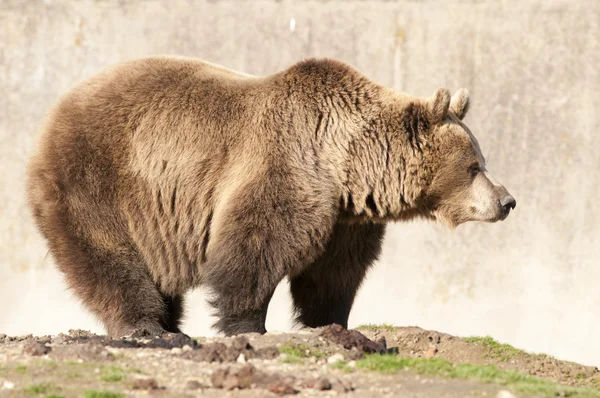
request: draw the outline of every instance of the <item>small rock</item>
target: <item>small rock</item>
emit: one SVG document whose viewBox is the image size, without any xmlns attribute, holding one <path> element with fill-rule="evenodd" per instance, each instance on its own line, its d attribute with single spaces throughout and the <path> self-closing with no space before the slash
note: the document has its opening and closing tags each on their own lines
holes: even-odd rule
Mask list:
<svg viewBox="0 0 600 398">
<path fill-rule="evenodd" d="M 182 348 L 183 351 L 191 351 L 194 349 L 191 346 L 186 344 L 186 346 L 185 344 Z"/>
<path fill-rule="evenodd" d="M 425 358 L 430 359 L 428 358 L 433 358 L 437 352 L 437 348 L 434 346 L 430 346 L 428 350 L 425 352 L 424 357 Z"/>
<path fill-rule="evenodd" d="M 33 335 L 31 334 L 27 334 L 29 335 L 19 336 L 15 339 L 18 341 L 21 341 L 28 340 L 33 338 Z"/>
<path fill-rule="evenodd" d="M 51 351 L 51 348 L 41 343 L 37 342 L 34 342 L 29 344 L 24 348 L 24 352 L 30 355 L 37 356 L 41 356 L 46 354 Z"/>
<path fill-rule="evenodd" d="M 239 363 L 245 363 L 247 362 L 246 359 L 245 355 L 242 352 L 238 357 L 236 361 Z"/>
<path fill-rule="evenodd" d="M 186 383 L 186 387 L 185 388 L 189 390 L 195 390 L 202 389 L 203 387 L 203 385 L 199 382 L 195 380 L 190 380 Z"/>
<path fill-rule="evenodd" d="M 505 390 L 502 390 L 497 393 L 496 398 L 516 398 L 515 395 L 510 392 Z"/>
<path fill-rule="evenodd" d="M 344 360 L 344 355 L 340 353 L 336 353 L 328 358 L 327 362 L 330 364 L 334 364 L 336 363 Z"/>
<path fill-rule="evenodd" d="M 15 385 L 13 382 L 8 381 L 4 381 L 3 386 L 2 384 L 2 389 L 6 389 L 9 390 L 14 389 Z"/>
<path fill-rule="evenodd" d="M 326 378 L 320 378 L 309 381 L 303 385 L 307 388 L 310 388 L 316 390 L 323 391 L 330 390 L 332 386 L 330 381 Z"/>
<path fill-rule="evenodd" d="M 437 333 L 432 333 L 428 338 L 431 342 L 435 344 L 439 344 L 441 340 L 441 338 L 439 334 Z"/>
<path fill-rule="evenodd" d="M 113 355 L 118 355 L 121 351 L 121 349 L 109 346 L 104 347 L 105 351 Z"/>
<path fill-rule="evenodd" d="M 355 368 L 356 366 L 356 362 L 357 361 L 353 360 L 349 362 L 348 362 L 347 366 L 351 368 Z"/>
<path fill-rule="evenodd" d="M 58 334 L 60 335 L 54 336 L 51 339 L 52 344 L 58 344 L 56 345 L 62 344 L 66 341 L 65 336 L 62 334 Z"/>
<path fill-rule="evenodd" d="M 133 387 L 134 390 L 155 390 L 159 389 L 158 383 L 157 383 L 155 379 L 151 378 L 146 378 L 144 379 L 139 379 L 134 382 Z"/>
<path fill-rule="evenodd" d="M 275 383 L 271 384 L 268 386 L 268 390 L 273 393 L 280 395 L 289 395 L 296 394 L 299 392 L 288 383 L 283 382 L 281 383 Z"/>
<path fill-rule="evenodd" d="M 247 338 L 243 336 L 242 336 L 234 339 L 233 339 L 231 347 L 236 350 L 252 350 L 253 348 L 250 344 Z"/>
<path fill-rule="evenodd" d="M 353 390 L 353 388 L 348 382 L 339 379 L 332 383 L 332 390 L 335 391 L 339 393 L 343 393 L 348 392 Z"/>
<path fill-rule="evenodd" d="M 172 354 L 178 355 L 182 353 L 184 351 L 180 348 L 178 347 L 174 347 L 170 350 Z"/>
<path fill-rule="evenodd" d="M 332 324 L 324 328 L 321 333 L 320 336 L 333 343 L 343 346 L 345 349 L 350 350 L 354 348 L 362 354 L 365 353 L 382 353 L 386 351 L 381 345 L 369 339 L 361 333 L 355 330 L 348 330 L 337 324 Z"/>
</svg>

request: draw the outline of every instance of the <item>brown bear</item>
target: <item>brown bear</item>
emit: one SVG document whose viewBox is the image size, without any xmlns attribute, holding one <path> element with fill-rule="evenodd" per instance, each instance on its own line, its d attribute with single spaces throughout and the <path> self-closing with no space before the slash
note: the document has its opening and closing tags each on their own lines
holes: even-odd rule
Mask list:
<svg viewBox="0 0 600 398">
<path fill-rule="evenodd" d="M 51 254 L 74 292 L 103 322 L 112 337 L 142 331 L 157 334 L 179 331 L 184 292 L 200 285 L 208 286 L 219 321 L 214 326 L 227 335 L 249 332 L 265 332 L 267 306 L 280 280 L 288 276 L 298 322 L 310 328 L 336 323 L 345 327 L 357 291 L 370 266 L 380 253 L 386 222 L 421 218 L 437 220 L 451 227 L 470 221 L 495 221 L 504 219 L 515 206 L 515 199 L 489 175 L 478 142 L 462 121 L 470 104 L 467 90 L 460 89 L 452 98 L 446 89 L 438 89 L 430 99 L 401 94 L 373 82 L 348 65 L 331 59 L 307 59 L 273 75 L 257 78 L 194 59 L 178 57 L 154 57 L 122 63 L 82 83 L 60 99 L 47 118 L 38 149 L 28 168 L 28 198 L 36 223 L 48 243 Z"/>
</svg>

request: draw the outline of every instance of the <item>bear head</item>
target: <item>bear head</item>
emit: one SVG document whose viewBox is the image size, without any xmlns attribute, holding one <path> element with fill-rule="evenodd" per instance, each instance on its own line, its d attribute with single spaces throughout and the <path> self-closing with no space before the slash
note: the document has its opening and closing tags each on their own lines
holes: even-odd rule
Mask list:
<svg viewBox="0 0 600 398">
<path fill-rule="evenodd" d="M 439 221 L 452 228 L 469 221 L 494 222 L 505 219 L 516 205 L 516 201 L 502 185 L 496 181 L 487 169 L 485 160 L 477 140 L 463 121 L 469 107 L 469 92 L 460 88 L 452 98 L 448 89 L 438 89 L 431 98 L 411 97 L 389 90 L 380 97 L 382 106 L 372 112 L 366 125 L 351 143 L 349 163 L 345 171 L 343 202 L 348 220 L 381 222 L 409 220 L 418 217 Z"/>
<path fill-rule="evenodd" d="M 422 153 L 421 167 L 429 171 L 426 188 L 421 192 L 425 209 L 436 219 L 453 228 L 460 224 L 470 221 L 496 222 L 505 219 L 516 205 L 516 201 L 510 194 L 490 173 L 486 167 L 486 161 L 476 138 L 463 121 L 470 105 L 469 92 L 465 89 L 460 89 L 451 97 L 448 89 L 437 89 L 432 98 L 424 102 L 426 111 L 422 116 L 428 118 L 428 131 L 423 132 L 423 140 L 427 142 Z"/>
</svg>

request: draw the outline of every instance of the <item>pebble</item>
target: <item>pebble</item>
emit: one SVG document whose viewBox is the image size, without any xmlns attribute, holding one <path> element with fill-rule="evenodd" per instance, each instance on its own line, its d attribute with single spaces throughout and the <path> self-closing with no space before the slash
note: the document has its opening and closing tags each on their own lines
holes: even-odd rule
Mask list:
<svg viewBox="0 0 600 398">
<path fill-rule="evenodd" d="M 159 387 L 155 379 L 151 378 L 142 378 L 135 381 L 133 387 L 134 390 L 155 390 L 159 389 Z"/>
<path fill-rule="evenodd" d="M 9 381 L 5 381 L 2 386 L 2 389 L 7 389 L 9 390 L 14 388 L 15 386 L 15 384 L 14 383 Z"/>
<path fill-rule="evenodd" d="M 50 352 L 51 348 L 44 345 L 44 344 L 38 342 L 34 342 L 29 344 L 24 348 L 24 352 L 30 355 L 37 356 L 42 356 Z"/>
<path fill-rule="evenodd" d="M 438 350 L 437 349 L 435 346 L 430 346 L 428 350 L 425 352 L 424 357 L 425 358 L 427 359 L 432 358 L 434 357 Z"/>
<path fill-rule="evenodd" d="M 191 390 L 197 390 L 202 388 L 203 386 L 201 383 L 195 380 L 189 380 L 186 384 L 186 389 Z"/>
<path fill-rule="evenodd" d="M 117 355 L 118 354 L 121 352 L 121 349 L 109 346 L 105 346 L 107 347 L 104 347 L 107 352 L 113 355 Z"/>
<path fill-rule="evenodd" d="M 187 351 L 191 351 L 193 350 L 192 347 L 186 344 L 186 345 L 183 346 L 182 349 L 184 352 Z"/>
<path fill-rule="evenodd" d="M 515 395 L 510 392 L 505 390 L 502 390 L 497 393 L 496 398 L 516 398 Z"/>
<path fill-rule="evenodd" d="M 355 368 L 356 366 L 356 362 L 357 361 L 353 360 L 349 362 L 348 362 L 347 366 L 351 368 Z"/>
<path fill-rule="evenodd" d="M 330 364 L 334 364 L 336 363 L 344 360 L 344 355 L 339 353 L 338 353 L 329 357 L 327 361 Z"/>
<path fill-rule="evenodd" d="M 238 357 L 236 361 L 239 363 L 245 363 L 247 362 L 246 359 L 245 355 L 242 352 Z"/>
<path fill-rule="evenodd" d="M 174 354 L 180 354 L 184 351 L 182 349 L 177 347 L 173 347 L 171 350 L 171 353 Z"/>
<path fill-rule="evenodd" d="M 56 345 L 63 344 L 65 341 L 66 340 L 64 335 L 58 334 L 60 335 L 54 336 L 51 339 L 52 344 L 58 344 Z"/>
</svg>

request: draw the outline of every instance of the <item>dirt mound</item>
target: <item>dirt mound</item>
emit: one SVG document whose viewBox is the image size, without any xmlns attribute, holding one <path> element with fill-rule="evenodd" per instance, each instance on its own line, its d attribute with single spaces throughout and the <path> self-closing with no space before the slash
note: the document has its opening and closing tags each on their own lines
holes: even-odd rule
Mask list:
<svg viewBox="0 0 600 398">
<path fill-rule="evenodd" d="M 502 344 L 489 337 L 480 337 L 462 338 L 446 334 L 414 327 L 368 326 L 358 329 L 372 339 L 386 338 L 387 343 L 396 347 L 400 355 L 415 358 L 429 358 L 434 357 L 443 358 L 454 363 L 462 364 L 491 365 L 503 370 L 517 371 L 528 375 L 540 377 L 573 386 L 600 386 L 600 374 L 598 368 L 591 366 L 586 366 L 566 361 L 559 360 L 547 355 L 529 353 L 506 344 Z"/>
<path fill-rule="evenodd" d="M 30 336 L 12 337 L 0 335 L 0 395 L 29 397 L 34 396 L 81 396 L 111 398 L 149 393 L 163 395 L 220 397 L 224 393 L 250 397 L 293 395 L 310 397 L 336 393 L 356 397 L 368 397 L 409 394 L 416 397 L 460 397 L 478 395 L 495 396 L 500 390 L 507 389 L 530 396 L 547 396 L 600 397 L 598 369 L 558 360 L 542 355 L 530 354 L 487 338 L 464 339 L 418 328 L 368 327 L 357 330 L 346 330 L 337 325 L 292 333 L 249 334 L 230 338 L 193 339 L 183 334 L 169 334 L 154 336 L 141 333 L 123 339 L 114 339 L 79 330 L 53 336 Z M 501 396 L 514 397 L 508 391 Z"/>
</svg>

